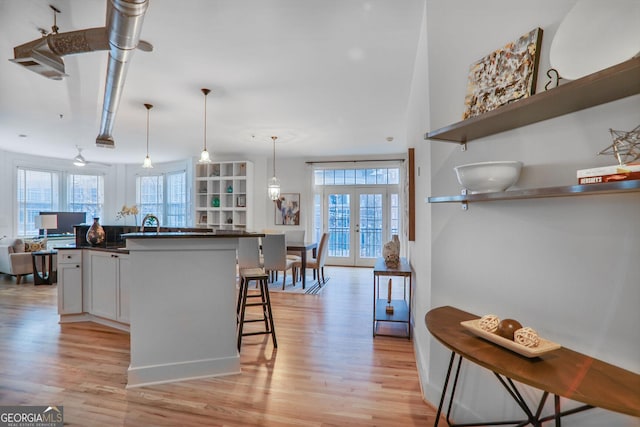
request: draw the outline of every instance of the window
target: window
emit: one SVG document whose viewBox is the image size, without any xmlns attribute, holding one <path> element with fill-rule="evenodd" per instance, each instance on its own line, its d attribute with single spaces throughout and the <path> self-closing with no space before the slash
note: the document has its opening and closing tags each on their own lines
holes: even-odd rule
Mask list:
<svg viewBox="0 0 640 427">
<path fill-rule="evenodd" d="M 72 212 L 84 212 L 88 214 L 87 218 L 102 217 L 104 202 L 104 177 L 97 175 L 78 175 L 72 174 L 67 176 L 67 209 Z"/>
<path fill-rule="evenodd" d="M 38 230 L 35 225 L 35 216 L 42 211 L 58 211 L 59 201 L 59 173 L 49 171 L 31 170 L 22 168 L 18 168 L 17 181 L 18 227 L 17 232 L 19 236 L 28 236 L 37 234 Z"/>
<path fill-rule="evenodd" d="M 163 226 L 174 227 L 185 227 L 187 224 L 186 172 L 182 171 L 164 174 L 139 176 L 137 178 L 137 201 L 140 214 L 144 217 L 147 214 L 152 214 L 157 216 Z"/>
<path fill-rule="evenodd" d="M 357 185 L 398 185 L 400 182 L 400 168 L 396 167 L 388 168 L 371 168 L 349 169 L 318 169 L 314 171 L 314 186 L 346 185 L 350 186 Z"/>
</svg>

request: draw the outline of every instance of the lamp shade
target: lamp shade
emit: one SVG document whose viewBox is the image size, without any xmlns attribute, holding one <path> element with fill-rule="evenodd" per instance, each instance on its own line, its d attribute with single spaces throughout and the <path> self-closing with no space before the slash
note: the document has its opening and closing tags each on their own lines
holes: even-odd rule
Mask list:
<svg viewBox="0 0 640 427">
<path fill-rule="evenodd" d="M 35 218 L 35 224 L 37 228 L 46 230 L 51 229 L 56 229 L 58 226 L 58 220 L 57 215 L 36 215 Z"/>
</svg>

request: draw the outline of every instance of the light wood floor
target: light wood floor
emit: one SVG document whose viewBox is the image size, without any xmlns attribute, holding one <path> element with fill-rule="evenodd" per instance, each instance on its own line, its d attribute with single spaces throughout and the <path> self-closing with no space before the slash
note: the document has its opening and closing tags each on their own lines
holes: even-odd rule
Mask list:
<svg viewBox="0 0 640 427">
<path fill-rule="evenodd" d="M 129 338 L 127 334 L 93 323 L 57 324 L 56 286 L 34 286 L 30 276 L 19 286 L 8 276 L 0 275 L 0 405 L 64 405 L 65 424 L 85 426 L 381 426 L 433 426 L 435 411 L 421 396 L 412 343 L 406 339 L 386 337 L 372 337 L 372 270 L 329 267 L 326 271 L 331 278 L 322 293 L 316 296 L 271 292 L 279 348 L 275 350 L 268 336 L 250 336 L 243 339 L 241 356 L 242 374 L 125 390 L 129 360 Z"/>
</svg>

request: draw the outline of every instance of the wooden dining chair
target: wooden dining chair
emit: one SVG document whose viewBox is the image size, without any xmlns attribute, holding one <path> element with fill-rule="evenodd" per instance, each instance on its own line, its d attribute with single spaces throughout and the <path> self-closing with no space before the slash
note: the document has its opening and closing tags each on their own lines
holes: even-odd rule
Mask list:
<svg viewBox="0 0 640 427">
<path fill-rule="evenodd" d="M 292 269 L 295 261 L 287 258 L 285 239 L 285 234 L 267 234 L 263 239 L 262 249 L 264 261 L 264 269 L 268 272 L 272 272 L 276 273 L 282 270 L 283 274 L 283 290 L 284 290 L 287 276 L 286 271 L 288 270 L 292 270 L 292 282 L 295 287 L 296 279 Z"/>
</svg>

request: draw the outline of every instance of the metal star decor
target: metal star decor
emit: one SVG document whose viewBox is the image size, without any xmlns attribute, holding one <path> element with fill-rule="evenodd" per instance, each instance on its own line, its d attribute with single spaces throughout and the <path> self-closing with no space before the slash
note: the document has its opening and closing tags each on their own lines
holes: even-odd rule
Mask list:
<svg viewBox="0 0 640 427">
<path fill-rule="evenodd" d="M 609 129 L 614 142 L 609 146 L 598 153 L 600 155 L 613 155 L 617 160 L 620 165 L 628 164 L 636 160 L 640 159 L 640 124 L 630 131 L 622 131 Z"/>
</svg>

